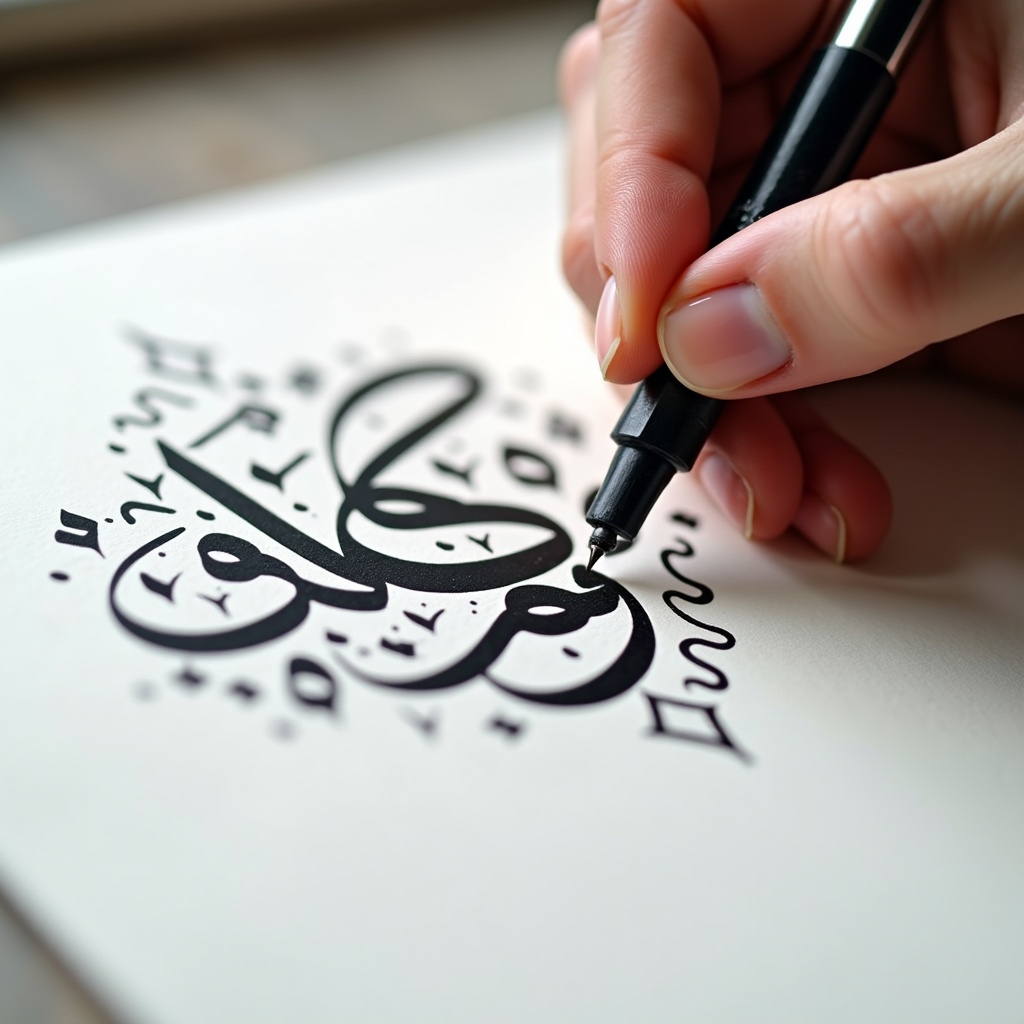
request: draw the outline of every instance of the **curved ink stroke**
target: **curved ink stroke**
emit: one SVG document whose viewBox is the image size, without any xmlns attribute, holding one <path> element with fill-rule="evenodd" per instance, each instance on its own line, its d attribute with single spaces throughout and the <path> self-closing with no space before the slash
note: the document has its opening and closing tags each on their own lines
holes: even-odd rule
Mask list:
<svg viewBox="0 0 1024 1024">
<path fill-rule="evenodd" d="M 430 676 L 397 682 L 370 675 L 342 658 L 346 668 L 365 682 L 396 690 L 416 691 L 452 688 L 484 675 L 519 633 L 554 636 L 572 633 L 586 625 L 592 618 L 609 614 L 623 601 L 631 614 L 631 632 L 625 648 L 615 661 L 597 676 L 562 691 L 541 693 L 521 689 L 486 676 L 491 685 L 519 699 L 552 706 L 576 706 L 604 702 L 624 693 L 643 677 L 652 663 L 655 650 L 655 636 L 650 620 L 638 601 L 616 581 L 577 565 L 573 570 L 574 580 L 585 592 L 577 594 L 558 588 L 540 585 L 517 586 L 506 594 L 505 608 L 484 636 L 470 652 L 458 662 Z M 560 608 L 553 614 L 536 614 L 534 608 Z"/>
<path fill-rule="evenodd" d="M 320 543 L 301 530 L 276 515 L 221 478 L 212 473 L 166 443 L 158 440 L 157 444 L 168 468 L 264 534 L 308 561 L 337 576 L 345 578 L 346 572 L 344 559 L 342 554 Z"/>
<path fill-rule="evenodd" d="M 157 538 L 131 553 L 116 570 L 110 586 L 109 599 L 113 613 L 122 626 L 138 638 L 172 649 L 199 652 L 214 652 L 241 649 L 269 642 L 294 630 L 307 618 L 311 601 L 331 607 L 368 611 L 382 609 L 387 603 L 387 592 L 383 585 L 372 591 L 346 591 L 313 583 L 302 578 L 286 563 L 262 552 L 254 545 L 238 537 L 217 533 L 204 535 L 197 546 L 205 571 L 211 576 L 225 582 L 247 582 L 264 576 L 279 578 L 294 587 L 296 593 L 283 607 L 255 622 L 213 633 L 177 632 L 153 628 L 133 619 L 119 606 L 116 588 L 128 569 L 151 551 L 181 534 L 185 528 L 181 527 Z M 230 561 L 222 561 L 211 557 L 216 553 L 229 556 Z"/>
<path fill-rule="evenodd" d="M 401 380 L 433 376 L 455 378 L 465 385 L 465 394 L 388 446 L 372 460 L 359 475 L 358 480 L 372 480 L 400 456 L 459 413 L 476 399 L 482 391 L 482 380 L 478 374 L 466 368 L 453 364 L 420 364 L 373 378 L 350 394 L 336 410 L 328 431 L 328 449 L 336 479 L 344 491 L 353 485 L 345 481 L 338 463 L 335 451 L 335 441 L 345 419 L 358 403 L 373 392 Z"/>
<path fill-rule="evenodd" d="M 338 513 L 338 536 L 346 555 L 347 576 L 354 581 L 372 585 L 386 581 L 407 589 L 436 593 L 463 593 L 494 589 L 518 583 L 541 574 L 565 561 L 572 553 L 572 540 L 558 524 L 542 514 L 512 506 L 464 503 L 458 500 L 415 490 L 393 487 L 375 488 L 363 486 L 348 493 Z M 551 533 L 547 539 L 530 548 L 471 562 L 439 563 L 410 561 L 365 547 L 348 532 L 348 519 L 356 510 L 373 523 L 390 529 L 409 530 L 440 526 L 486 523 L 514 523 L 540 527 Z M 394 500 L 416 502 L 421 508 L 407 513 L 385 512 L 376 503 Z"/>
<path fill-rule="evenodd" d="M 184 526 L 159 537 L 130 554 L 118 568 L 110 585 L 110 604 L 116 618 L 130 632 L 148 642 L 179 650 L 211 652 L 232 650 L 270 642 L 294 630 L 307 618 L 311 601 L 337 608 L 367 611 L 384 609 L 388 602 L 388 584 L 426 592 L 455 593 L 491 590 L 522 583 L 563 563 L 572 555 L 572 541 L 564 529 L 545 515 L 515 506 L 469 503 L 412 488 L 374 485 L 374 480 L 397 459 L 464 410 L 482 391 L 480 376 L 461 366 L 429 363 L 375 377 L 354 391 L 338 406 L 328 430 L 331 465 L 344 495 L 336 518 L 340 551 L 323 545 L 169 445 L 158 441 L 166 466 L 271 539 L 337 577 L 371 589 L 355 593 L 303 580 L 291 567 L 240 538 L 220 533 L 204 535 L 196 546 L 207 574 L 226 582 L 248 582 L 264 576 L 282 579 L 295 589 L 289 602 L 259 621 L 213 633 L 177 633 L 137 623 L 119 606 L 117 588 L 127 571 L 145 555 L 184 532 Z M 516 586 L 506 594 L 505 609 L 478 644 L 454 666 L 428 677 L 397 683 L 372 678 L 349 665 L 354 674 L 379 685 L 410 691 L 455 687 L 481 675 L 509 695 L 535 703 L 565 706 L 597 703 L 621 695 L 643 677 L 654 658 L 655 638 L 651 623 L 638 601 L 617 582 L 577 566 L 572 575 L 582 594 L 550 586 Z M 595 677 L 556 693 L 535 693 L 492 679 L 486 672 L 519 632 L 555 636 L 575 632 L 595 617 L 613 612 L 622 600 L 632 616 L 630 635 L 622 653 Z M 346 419 L 361 400 L 398 381 L 442 375 L 458 380 L 463 393 L 386 446 L 351 481 L 343 477 L 336 450 Z M 368 548 L 353 538 L 347 524 L 354 512 L 389 530 L 420 530 L 440 526 L 498 523 L 533 525 L 547 532 L 547 538 L 530 548 L 474 562 L 444 564 L 409 561 Z M 413 510 L 402 514 L 382 507 L 397 500 Z M 560 609 L 554 614 L 536 614 L 540 607 Z"/>
<path fill-rule="evenodd" d="M 328 444 L 333 470 L 345 497 L 336 518 L 339 544 L 346 557 L 346 575 L 370 586 L 385 580 L 401 587 L 428 592 L 464 593 L 507 586 L 540 575 L 571 557 L 573 541 L 559 524 L 539 513 L 513 506 L 467 503 L 415 489 L 373 486 L 374 479 L 411 448 L 456 416 L 479 396 L 483 386 L 478 374 L 453 364 L 426 364 L 403 369 L 375 378 L 352 393 L 338 408 L 329 428 Z M 346 479 L 338 463 L 337 442 L 348 416 L 361 400 L 398 381 L 435 376 L 454 378 L 462 384 L 464 393 L 382 449 L 352 481 Z M 413 562 L 366 548 L 349 533 L 348 520 L 357 511 L 376 525 L 398 530 L 481 523 L 514 523 L 535 526 L 549 532 L 549 537 L 533 547 L 490 559 L 448 564 Z M 395 499 L 418 504 L 418 510 L 408 513 L 385 512 L 378 506 L 382 502 Z"/>
</svg>

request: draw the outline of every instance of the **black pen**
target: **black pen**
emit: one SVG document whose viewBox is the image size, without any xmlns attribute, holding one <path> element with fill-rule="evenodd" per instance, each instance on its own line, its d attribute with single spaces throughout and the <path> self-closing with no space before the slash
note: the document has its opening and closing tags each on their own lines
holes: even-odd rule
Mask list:
<svg viewBox="0 0 1024 1024">
<path fill-rule="evenodd" d="M 895 83 L 930 5 L 930 0 L 854 0 L 841 20 L 831 42 L 815 53 L 733 204 L 710 243 L 712 247 L 765 215 L 830 189 L 847 178 L 895 91 Z M 724 403 L 689 390 L 664 365 L 639 385 L 611 434 L 618 447 L 604 481 L 588 511 L 587 522 L 593 527 L 588 568 L 617 547 L 620 538 L 634 539 L 656 501 L 676 471 L 689 472 L 713 428 Z"/>
</svg>

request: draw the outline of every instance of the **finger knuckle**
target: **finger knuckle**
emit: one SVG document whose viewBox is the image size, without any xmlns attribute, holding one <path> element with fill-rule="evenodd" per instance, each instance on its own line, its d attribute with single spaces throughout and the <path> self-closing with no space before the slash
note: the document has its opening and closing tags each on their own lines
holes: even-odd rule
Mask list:
<svg viewBox="0 0 1024 1024">
<path fill-rule="evenodd" d="M 627 26 L 632 23 L 643 0 L 599 0 L 595 17 L 602 39 L 618 34 Z"/>
<path fill-rule="evenodd" d="M 936 269 L 942 266 L 948 243 L 931 206 L 900 175 L 885 175 L 869 181 L 853 181 L 841 187 L 817 227 L 815 243 L 818 266 L 824 269 L 827 281 L 839 283 L 830 292 L 848 321 L 859 327 L 866 340 L 876 339 L 883 345 L 897 333 L 921 334 L 930 322 L 943 286 Z"/>
</svg>

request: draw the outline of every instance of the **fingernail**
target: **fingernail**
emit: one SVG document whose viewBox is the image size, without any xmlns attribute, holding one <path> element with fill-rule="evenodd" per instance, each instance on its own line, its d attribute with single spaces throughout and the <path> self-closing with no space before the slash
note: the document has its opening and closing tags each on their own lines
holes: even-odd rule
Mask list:
<svg viewBox="0 0 1024 1024">
<path fill-rule="evenodd" d="M 722 510 L 741 530 L 745 538 L 749 540 L 753 537 L 754 514 L 755 510 L 754 493 L 748 482 L 733 468 L 726 458 L 716 453 L 711 453 L 702 460 L 699 469 L 699 477 L 703 486 Z"/>
<path fill-rule="evenodd" d="M 793 521 L 793 526 L 812 543 L 832 558 L 836 563 L 841 564 L 845 561 L 847 540 L 847 526 L 844 518 L 837 508 L 827 503 L 813 493 L 805 492 L 802 498 Z"/>
<path fill-rule="evenodd" d="M 666 306 L 659 321 L 658 336 L 663 356 L 672 371 L 684 382 L 704 391 L 719 393 L 729 392 L 758 379 L 785 365 L 791 357 L 789 346 L 767 309 L 757 288 L 749 283 L 723 288 L 678 306 Z"/>
<path fill-rule="evenodd" d="M 615 281 L 614 277 L 609 277 L 600 299 L 595 322 L 595 345 L 602 376 L 607 380 L 607 372 L 615 357 L 621 342 L 621 321 Z"/>
</svg>

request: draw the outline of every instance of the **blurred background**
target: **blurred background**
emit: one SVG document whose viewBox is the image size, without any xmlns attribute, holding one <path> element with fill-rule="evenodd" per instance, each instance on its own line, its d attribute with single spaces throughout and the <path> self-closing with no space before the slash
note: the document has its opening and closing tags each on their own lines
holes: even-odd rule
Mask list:
<svg viewBox="0 0 1024 1024">
<path fill-rule="evenodd" d="M 157 205 L 273 178 L 351 156 L 553 105 L 557 54 L 566 36 L 593 15 L 594 0 L 101 0 L 0 0 L 0 245 Z M 113 1024 L 19 916 L 0 880 L 0 1024 Z"/>
<path fill-rule="evenodd" d="M 593 14 L 594 0 L 153 0 L 0 0 L 0 243 L 149 206 L 278 176 L 344 157 L 542 107 L 555 101 L 555 63 L 562 40 Z"/>
</svg>

